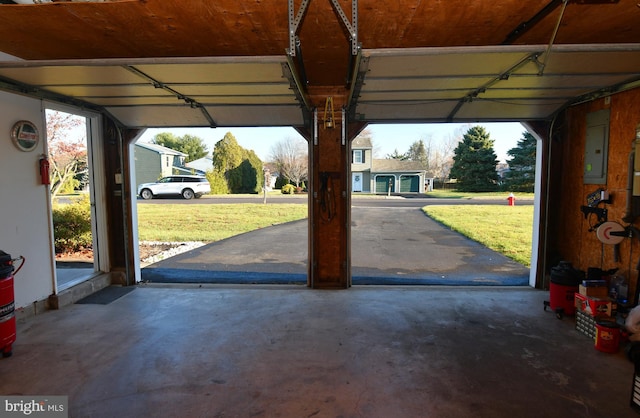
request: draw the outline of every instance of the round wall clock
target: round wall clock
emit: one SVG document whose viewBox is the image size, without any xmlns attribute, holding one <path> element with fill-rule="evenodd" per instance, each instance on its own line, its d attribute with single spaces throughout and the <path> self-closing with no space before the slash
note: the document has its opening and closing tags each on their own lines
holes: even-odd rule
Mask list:
<svg viewBox="0 0 640 418">
<path fill-rule="evenodd" d="M 31 122 L 24 120 L 15 123 L 12 128 L 11 133 L 11 138 L 17 148 L 23 151 L 31 151 L 37 147 L 40 138 L 37 127 Z"/>
</svg>

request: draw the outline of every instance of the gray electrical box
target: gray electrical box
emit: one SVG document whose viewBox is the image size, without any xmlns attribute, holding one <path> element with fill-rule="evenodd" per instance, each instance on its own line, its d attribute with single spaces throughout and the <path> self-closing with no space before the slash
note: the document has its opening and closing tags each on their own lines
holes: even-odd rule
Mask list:
<svg viewBox="0 0 640 418">
<path fill-rule="evenodd" d="M 584 171 L 583 184 L 606 184 L 607 171 L 608 151 L 609 125 L 610 109 L 605 109 L 587 114 L 586 121 L 586 134 L 584 164 Z"/>
</svg>

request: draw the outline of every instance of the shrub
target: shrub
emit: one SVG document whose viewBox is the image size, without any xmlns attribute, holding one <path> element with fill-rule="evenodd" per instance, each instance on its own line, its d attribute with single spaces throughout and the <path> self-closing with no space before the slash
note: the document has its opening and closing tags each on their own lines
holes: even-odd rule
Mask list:
<svg viewBox="0 0 640 418">
<path fill-rule="evenodd" d="M 56 253 L 75 251 L 85 248 L 91 248 L 92 244 L 90 203 L 88 196 L 77 202 L 56 207 L 52 211 L 54 234 L 54 243 Z"/>
<path fill-rule="evenodd" d="M 211 190 L 211 194 L 228 194 L 229 190 L 227 182 L 223 174 L 216 170 L 206 172 L 206 177 L 210 184 Z"/>
<path fill-rule="evenodd" d="M 74 178 L 70 178 L 60 187 L 59 192 L 61 194 L 71 194 L 75 192 L 79 187 L 81 183 L 76 179 Z"/>
<path fill-rule="evenodd" d="M 296 188 L 294 185 L 290 184 L 285 184 L 287 185 L 282 186 L 281 193 L 284 194 L 294 194 L 296 190 Z"/>
<path fill-rule="evenodd" d="M 280 189 L 285 185 L 290 183 L 288 179 L 287 179 L 282 176 L 278 176 L 276 179 L 275 185 L 274 188 L 276 189 Z"/>
</svg>

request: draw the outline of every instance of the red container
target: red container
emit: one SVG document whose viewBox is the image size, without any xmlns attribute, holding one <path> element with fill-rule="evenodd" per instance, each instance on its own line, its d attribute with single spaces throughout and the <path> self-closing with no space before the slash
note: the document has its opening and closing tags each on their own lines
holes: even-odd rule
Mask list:
<svg viewBox="0 0 640 418">
<path fill-rule="evenodd" d="M 584 272 L 573 268 L 569 262 L 561 261 L 558 266 L 551 268 L 550 287 L 550 301 L 545 303 L 545 308 L 549 305 L 560 319 L 563 315 L 575 315 L 575 309 L 574 295 L 579 289 L 579 284 L 584 278 Z"/>
<path fill-rule="evenodd" d="M 602 352 L 611 353 L 617 352 L 619 348 L 620 338 L 620 327 L 613 321 L 597 321 L 595 326 L 596 330 L 595 341 L 595 349 Z"/>
<path fill-rule="evenodd" d="M 575 293 L 578 292 L 578 285 L 565 285 L 552 282 L 550 284 L 550 298 L 549 305 L 552 310 L 555 311 L 561 310 L 564 315 L 575 315 Z"/>
<path fill-rule="evenodd" d="M 10 275 L 0 280 L 0 349 L 3 357 L 9 357 L 12 353 L 12 345 L 16 340 L 16 322 L 15 317 L 14 286 L 14 280 L 13 275 Z"/>
</svg>

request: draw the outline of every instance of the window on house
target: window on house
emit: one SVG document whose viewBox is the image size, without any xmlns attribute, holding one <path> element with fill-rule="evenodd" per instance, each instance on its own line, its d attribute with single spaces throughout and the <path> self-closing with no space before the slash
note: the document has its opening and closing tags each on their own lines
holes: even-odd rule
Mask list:
<svg viewBox="0 0 640 418">
<path fill-rule="evenodd" d="M 363 155 L 363 150 L 354 150 L 353 153 L 353 163 L 361 164 L 364 162 Z"/>
</svg>

